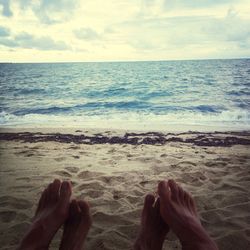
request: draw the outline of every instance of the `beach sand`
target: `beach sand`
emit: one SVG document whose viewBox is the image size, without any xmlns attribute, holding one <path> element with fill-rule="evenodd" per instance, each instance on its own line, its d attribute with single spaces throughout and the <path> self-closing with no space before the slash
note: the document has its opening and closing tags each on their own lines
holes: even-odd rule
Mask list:
<svg viewBox="0 0 250 250">
<path fill-rule="evenodd" d="M 131 249 L 133 243 L 138 231 L 141 212 L 144 198 L 147 193 L 154 193 L 160 180 L 173 178 L 185 189 L 192 193 L 197 204 L 202 223 L 206 229 L 215 240 L 221 250 L 245 250 L 250 249 L 250 132 L 220 133 L 186 133 L 172 134 L 150 133 L 129 133 L 124 136 L 125 132 L 119 131 L 93 132 L 82 130 L 67 132 L 67 135 L 55 134 L 56 129 L 49 135 L 48 131 L 35 129 L 43 133 L 20 133 L 28 130 L 2 130 L 0 134 L 0 241 L 1 249 L 11 249 L 15 248 L 29 225 L 37 205 L 38 200 L 42 191 L 53 179 L 70 180 L 73 186 L 73 196 L 77 198 L 84 198 L 90 203 L 93 220 L 93 224 L 88 236 L 85 249 Z M 167 237 L 163 249 L 182 249 L 174 234 L 170 232 Z M 61 230 L 56 236 L 50 249 L 57 249 L 60 241 Z"/>
</svg>

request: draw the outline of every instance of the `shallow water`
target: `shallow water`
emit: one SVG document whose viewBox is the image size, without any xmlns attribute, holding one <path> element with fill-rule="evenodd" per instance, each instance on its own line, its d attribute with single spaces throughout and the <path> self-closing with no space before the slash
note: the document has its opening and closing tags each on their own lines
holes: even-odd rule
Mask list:
<svg viewBox="0 0 250 250">
<path fill-rule="evenodd" d="M 180 125 L 187 129 L 194 125 L 212 126 L 218 129 L 225 127 L 246 129 L 250 129 L 250 59 L 242 59 L 240 60 L 212 60 L 140 62 L 84 63 L 26 64 L 0 64 L 0 126 L 46 126 L 50 127 L 61 126 L 70 126 L 140 129 L 146 128 L 151 130 L 166 129 L 170 126 Z"/>
</svg>

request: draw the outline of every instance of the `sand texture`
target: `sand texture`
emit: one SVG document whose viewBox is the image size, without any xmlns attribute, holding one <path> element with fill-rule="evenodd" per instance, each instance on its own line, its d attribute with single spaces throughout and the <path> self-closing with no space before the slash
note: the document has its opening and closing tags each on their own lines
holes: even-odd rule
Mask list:
<svg viewBox="0 0 250 250">
<path fill-rule="evenodd" d="M 55 178 L 72 181 L 73 187 L 73 195 L 77 198 L 83 198 L 90 202 L 93 219 L 93 224 L 87 239 L 86 250 L 110 249 L 124 250 L 131 249 L 138 230 L 140 215 L 145 195 L 156 191 L 157 183 L 163 179 L 173 178 L 194 196 L 203 225 L 215 240 L 221 250 L 245 250 L 250 249 L 250 133 L 184 133 L 163 135 L 159 133 L 136 134 L 132 133 L 122 136 L 118 133 L 107 132 L 103 134 L 87 134 L 80 131 L 73 134 L 50 134 L 14 133 L 9 134 L 5 132 L 0 134 L 0 249 L 14 249 L 30 223 L 42 190 Z M 173 233 L 169 233 L 164 244 L 164 249 L 182 249 Z M 57 249 L 60 241 L 61 230 L 55 238 L 50 249 Z"/>
</svg>

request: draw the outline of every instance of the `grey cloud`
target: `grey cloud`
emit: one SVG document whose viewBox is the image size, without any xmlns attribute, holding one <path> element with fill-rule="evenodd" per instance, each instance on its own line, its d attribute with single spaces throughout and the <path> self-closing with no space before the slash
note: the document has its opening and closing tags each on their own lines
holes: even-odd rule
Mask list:
<svg viewBox="0 0 250 250">
<path fill-rule="evenodd" d="M 10 33 L 9 29 L 6 28 L 2 26 L 0 26 L 0 37 L 6 37 L 10 35 Z"/>
<path fill-rule="evenodd" d="M 11 17 L 13 14 L 10 8 L 10 0 L 0 0 L 0 6 L 2 6 L 2 15 L 7 17 Z"/>
<path fill-rule="evenodd" d="M 90 28 L 82 28 L 74 31 L 75 36 L 79 39 L 88 40 L 88 41 L 93 40 L 97 40 L 101 38 L 101 36 L 94 30 Z"/>
<path fill-rule="evenodd" d="M 31 7 L 32 3 L 32 0 L 18 0 L 18 2 L 21 8 L 24 9 L 29 9 L 27 8 Z"/>
<path fill-rule="evenodd" d="M 143 2 L 145 5 L 146 6 L 150 6 L 154 5 L 155 1 L 156 0 L 143 0 Z"/>
<path fill-rule="evenodd" d="M 55 41 L 50 37 L 49 36 L 35 37 L 33 35 L 26 33 L 21 33 L 15 37 L 15 41 L 18 42 L 19 46 L 25 48 L 33 48 L 41 50 L 65 50 L 69 49 L 69 46 L 62 41 Z"/>
<path fill-rule="evenodd" d="M 116 25 L 117 30 L 123 30 L 128 33 L 126 42 L 139 51 L 149 51 L 161 49 L 176 49 L 191 48 L 196 48 L 216 46 L 216 49 L 222 49 L 225 47 L 229 48 L 231 46 L 235 48 L 250 48 L 250 36 L 249 19 L 244 19 L 237 15 L 237 14 L 233 9 L 229 9 L 228 13 L 224 18 L 220 18 L 212 16 L 184 16 L 164 18 L 145 18 L 137 19 L 117 24 Z"/>
<path fill-rule="evenodd" d="M 15 41 L 11 39 L 7 38 L 1 38 L 0 36 L 0 45 L 1 45 L 12 48 L 17 47 L 20 45 Z"/>
<path fill-rule="evenodd" d="M 225 5 L 229 6 L 232 4 L 236 2 L 237 4 L 238 0 L 189 0 L 162 0 L 164 1 L 160 2 L 157 0 L 143 0 L 142 8 L 141 11 L 140 15 L 143 15 L 147 13 L 147 9 L 150 9 L 152 6 L 160 4 L 163 10 L 166 11 L 170 10 L 189 9 L 208 8 L 209 8 L 220 5 Z"/>
<path fill-rule="evenodd" d="M 51 24 L 63 21 L 65 18 L 69 18 L 72 13 L 76 7 L 79 0 L 40 0 L 36 1 L 32 0 L 15 0 L 20 7 L 24 12 L 25 10 L 30 9 L 34 12 L 34 14 L 38 17 L 40 21 L 47 24 Z M 0 0 L 0 8 L 2 5 L 2 14 L 7 17 L 13 16 L 13 12 L 11 11 L 10 4 L 10 0 Z"/>
<path fill-rule="evenodd" d="M 157 48 L 157 46 L 153 44 L 149 41 L 142 40 L 138 39 L 136 39 L 129 42 L 129 44 L 135 49 L 139 51 L 143 51 L 154 50 L 154 52 Z"/>
<path fill-rule="evenodd" d="M 116 32 L 114 28 L 110 27 L 106 27 L 104 30 L 104 33 L 107 34 L 112 34 Z"/>
<path fill-rule="evenodd" d="M 165 0 L 164 3 L 164 5 L 165 9 L 180 8 L 196 8 L 209 7 L 217 5 L 226 4 L 230 4 L 234 2 L 236 2 L 236 0 L 200 0 L 196 1 L 192 0 Z"/>
<path fill-rule="evenodd" d="M 244 47 L 245 45 L 249 45 L 250 34 L 249 21 L 250 20 L 247 20 L 241 19 L 233 9 L 229 9 L 228 12 L 227 16 L 223 19 L 214 19 L 210 21 L 211 22 L 203 24 L 204 32 L 205 32 L 212 38 L 221 41 L 235 42 L 237 44 L 241 47 Z"/>
<path fill-rule="evenodd" d="M 72 11 L 76 8 L 78 0 L 72 1 L 74 0 L 40 0 L 37 2 L 30 0 L 19 0 L 18 2 L 21 8 L 21 9 L 25 10 L 30 8 L 35 14 L 39 19 L 42 22 L 47 24 L 51 24 L 63 21 L 64 19 L 69 17 L 72 13 Z"/>
<path fill-rule="evenodd" d="M 19 34 L 14 38 L 18 41 L 30 41 L 34 39 L 34 36 L 25 32 Z"/>
<path fill-rule="evenodd" d="M 36 37 L 30 34 L 24 32 L 24 33 L 19 34 L 13 38 L 11 39 L 0 39 L 0 44 L 5 46 L 8 47 L 16 47 L 32 49 L 45 50 L 69 50 L 70 48 L 67 44 L 62 41 L 55 41 L 50 37 L 48 36 Z"/>
</svg>

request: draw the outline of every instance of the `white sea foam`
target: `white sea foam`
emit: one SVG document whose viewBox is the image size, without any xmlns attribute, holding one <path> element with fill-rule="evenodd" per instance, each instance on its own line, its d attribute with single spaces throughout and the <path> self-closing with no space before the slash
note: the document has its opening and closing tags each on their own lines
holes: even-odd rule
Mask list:
<svg viewBox="0 0 250 250">
<path fill-rule="evenodd" d="M 248 112 L 228 111 L 224 111 L 219 114 L 208 115 L 196 113 L 181 113 L 165 115 L 160 115 L 150 114 L 144 115 L 132 112 L 123 114 L 113 113 L 115 114 L 92 116 L 74 116 L 38 114 L 30 114 L 21 116 L 17 116 L 3 112 L 0 113 L 0 126 L 3 127 L 71 127 L 97 128 L 101 128 L 139 130 L 172 130 L 176 127 L 186 131 L 196 127 L 201 127 L 206 130 L 228 130 L 226 129 L 235 130 L 250 130 L 250 117 Z"/>
</svg>

